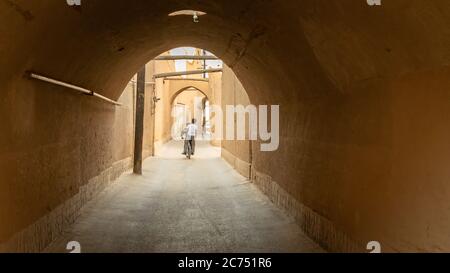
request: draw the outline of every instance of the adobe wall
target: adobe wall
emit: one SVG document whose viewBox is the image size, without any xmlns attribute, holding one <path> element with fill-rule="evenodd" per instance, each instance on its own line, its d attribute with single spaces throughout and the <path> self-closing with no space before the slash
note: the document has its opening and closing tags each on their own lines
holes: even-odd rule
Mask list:
<svg viewBox="0 0 450 273">
<path fill-rule="evenodd" d="M 224 113 L 223 135 L 224 137 L 221 142 L 222 146 L 222 157 L 236 169 L 239 173 L 248 178 L 250 178 L 251 168 L 251 143 L 249 140 L 226 140 L 225 136 L 227 135 L 226 124 L 226 109 L 227 105 L 237 106 L 236 105 L 248 106 L 250 102 L 249 98 L 244 88 L 233 72 L 228 66 L 224 65 L 222 79 L 222 83 L 221 106 Z M 249 120 L 247 115 L 246 120 L 246 134 L 248 139 L 248 125 Z M 235 130 L 236 132 L 236 125 Z"/>
</svg>

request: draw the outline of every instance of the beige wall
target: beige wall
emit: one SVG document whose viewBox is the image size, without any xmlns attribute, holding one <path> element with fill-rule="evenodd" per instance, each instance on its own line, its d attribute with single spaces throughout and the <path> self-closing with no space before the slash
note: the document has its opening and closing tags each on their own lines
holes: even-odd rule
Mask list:
<svg viewBox="0 0 450 273">
<path fill-rule="evenodd" d="M 12 129 L 9 134 L 3 131 L 1 139 L 0 164 L 0 235 L 0 251 L 37 251 L 52 240 L 52 232 L 56 232 L 65 225 L 74 221 L 80 207 L 108 183 L 122 172 L 132 166 L 134 131 L 134 95 L 131 87 L 127 87 L 119 99 L 123 105 L 117 107 L 95 98 L 78 94 L 64 88 L 30 80 L 17 85 L 17 92 L 5 93 L 0 108 L 4 110 L 8 109 L 18 117 L 13 119 L 2 116 L 2 124 Z M 41 217 L 54 211 L 64 205 L 67 210 L 59 214 L 47 222 L 42 222 Z M 18 95 L 23 96 L 19 106 L 11 107 Z M 45 228 L 47 233 L 37 233 L 40 229 Z"/>
<path fill-rule="evenodd" d="M 159 98 L 159 102 L 154 103 L 154 127 L 155 154 L 162 144 L 166 142 L 170 139 L 170 128 L 171 112 L 166 109 L 168 109 L 167 105 L 170 104 L 171 97 L 170 96 L 171 85 L 171 81 L 165 81 L 161 78 L 154 80 L 152 77 L 153 73 L 150 77 L 149 81 L 153 81 L 156 83 L 153 87 L 153 97 Z M 173 72 L 175 71 L 175 65 L 174 61 L 151 61 L 146 65 L 152 67 L 154 74 Z M 167 52 L 161 55 L 167 55 L 170 53 Z"/>
<path fill-rule="evenodd" d="M 224 65 L 222 80 L 222 90 L 221 101 L 222 109 L 224 112 L 224 117 L 223 134 L 224 138 L 222 141 L 222 157 L 224 158 L 245 177 L 250 178 L 251 166 L 251 141 L 247 140 L 226 140 L 225 136 L 227 132 L 225 123 L 227 123 L 225 110 L 227 105 L 234 105 L 232 106 L 241 105 L 246 106 L 250 104 L 249 98 L 244 88 L 233 72 L 228 66 Z M 246 120 L 246 134 L 248 140 L 248 124 L 249 120 L 247 115 Z"/>
<path fill-rule="evenodd" d="M 167 101 L 170 101 L 170 82 L 164 82 L 163 79 L 154 79 L 153 75 L 161 73 L 174 72 L 175 70 L 175 65 L 173 61 L 151 61 L 146 64 L 146 83 L 144 121 L 144 137 L 143 150 L 144 158 L 155 154 L 154 150 L 169 139 L 169 137 L 165 132 L 166 128 L 168 127 L 166 122 L 170 117 L 165 109 Z M 126 91 L 130 89 L 134 90 L 136 85 L 129 84 L 125 90 Z M 157 102 L 153 101 L 155 97 L 161 99 Z M 132 80 L 136 81 L 136 75 L 134 75 Z M 167 55 L 170 53 L 166 52 L 161 55 Z M 156 148 L 154 147 L 154 143 L 156 143 Z"/>
<path fill-rule="evenodd" d="M 21 88 L 30 90 L 28 100 L 23 100 L 20 107 L 15 110 L 24 109 L 32 120 L 33 128 L 40 128 L 34 133 L 30 131 L 30 120 L 17 119 L 12 126 L 18 129 L 14 138 L 2 139 L 12 144 L 10 151 L 4 150 L 0 152 L 0 219 L 7 219 L 7 225 L 0 225 L 0 251 L 38 251 L 52 240 L 64 226 L 74 222 L 83 205 L 116 179 L 123 172 L 131 169 L 133 161 L 136 87 L 135 83 L 129 81 L 118 101 L 123 105 L 114 106 L 94 97 L 84 96 L 65 88 L 31 80 L 23 83 Z M 143 153 L 145 158 L 152 154 L 153 132 L 152 99 L 153 85 L 146 85 L 146 92 L 144 126 L 144 144 Z M 155 69 L 151 62 L 147 67 L 147 81 L 151 82 Z M 14 96 L 6 95 L 3 102 L 14 100 Z M 37 233 L 41 229 L 47 229 L 47 233 Z M 137 80 L 135 76 L 129 80 Z"/>
<path fill-rule="evenodd" d="M 210 74 L 209 75 L 209 87 L 211 91 L 211 94 L 210 105 L 222 106 L 222 79 L 223 73 L 212 73 Z M 220 147 L 221 145 L 221 139 L 212 139 L 211 144 L 215 146 Z M 214 119 L 211 119 L 211 131 L 215 133 L 216 127 L 215 129 Z"/>
</svg>

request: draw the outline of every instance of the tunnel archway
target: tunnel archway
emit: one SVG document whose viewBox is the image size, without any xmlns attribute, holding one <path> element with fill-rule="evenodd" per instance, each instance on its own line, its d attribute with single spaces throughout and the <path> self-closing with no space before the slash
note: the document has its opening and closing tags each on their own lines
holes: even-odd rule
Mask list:
<svg viewBox="0 0 450 273">
<path fill-rule="evenodd" d="M 188 90 L 195 90 L 201 93 L 206 98 L 209 100 L 211 95 L 210 95 L 208 91 L 200 89 L 199 88 L 192 85 L 188 85 L 180 89 L 174 93 L 170 95 L 170 103 L 172 106 L 174 102 L 177 97 L 182 93 L 187 91 Z"/>
<path fill-rule="evenodd" d="M 205 110 L 204 99 L 209 100 L 208 95 L 203 91 L 191 86 L 186 87 L 181 89 L 171 96 L 170 103 L 171 119 L 171 123 L 172 139 L 180 140 L 183 130 L 190 121 L 195 119 L 196 123 L 199 133 L 198 137 L 203 136 L 204 126 L 203 120 L 205 119 Z M 178 110 L 180 107 L 181 105 L 185 112 L 182 114 Z M 187 95 L 190 101 L 186 102 L 186 98 L 183 99 L 183 95 Z M 198 95 L 202 95 L 201 100 L 199 100 L 200 96 Z M 193 97 L 190 93 L 194 92 Z M 180 117 L 180 114 L 183 115 L 183 117 Z M 175 126 L 176 123 L 179 126 Z"/>
<path fill-rule="evenodd" d="M 450 160 L 447 141 L 449 133 L 446 123 L 449 80 L 448 27 L 450 23 L 450 9 L 445 0 L 411 2 L 401 0 L 385 2 L 382 9 L 369 8 L 365 1 L 318 0 L 296 1 L 264 1 L 244 0 L 229 6 L 229 1 L 160 1 L 156 3 L 140 0 L 132 4 L 100 0 L 83 2 L 82 9 L 69 8 L 64 1 L 47 1 L 40 3 L 22 0 L 12 7 L 7 1 L 0 2 L 1 37 L 0 64 L 0 87 L 4 94 L 0 109 L 4 133 L 0 137 L 2 152 L 1 216 L 12 223 L 0 229 L 0 241 L 6 241 L 75 195 L 87 180 L 100 174 L 122 156 L 120 151 L 113 151 L 108 140 L 113 133 L 111 128 L 114 112 L 129 110 L 94 104 L 86 99 L 58 93 L 59 89 L 35 82 L 23 76 L 26 70 L 37 71 L 71 83 L 86 87 L 117 100 L 129 79 L 139 68 L 165 50 L 186 44 L 213 51 L 230 66 L 242 82 L 254 104 L 279 104 L 281 111 L 281 149 L 272 153 L 254 153 L 252 178 L 277 202 L 293 212 L 308 233 L 331 250 L 362 250 L 368 240 L 378 239 L 389 251 L 450 249 L 450 242 L 438 235 L 428 236 L 425 231 L 431 227 L 435 234 L 445 234 L 448 224 L 446 186 L 441 182 L 450 179 L 450 173 L 445 163 Z M 184 27 L 190 19 L 183 16 L 169 17 L 170 12 L 184 9 L 204 11 L 201 22 Z M 42 176 L 34 181 L 34 187 L 24 189 L 34 167 L 42 167 Z M 48 154 L 57 154 L 67 159 L 52 163 Z M 92 158 L 99 159 L 97 166 L 87 166 Z M 62 178 L 67 180 L 65 186 L 58 183 Z M 99 113 L 95 118 L 86 113 Z M 42 190 L 58 187 L 58 191 Z"/>
</svg>

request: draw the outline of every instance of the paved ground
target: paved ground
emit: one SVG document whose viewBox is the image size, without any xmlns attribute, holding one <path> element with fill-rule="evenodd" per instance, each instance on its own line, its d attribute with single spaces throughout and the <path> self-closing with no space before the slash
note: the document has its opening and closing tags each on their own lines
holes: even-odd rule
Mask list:
<svg viewBox="0 0 450 273">
<path fill-rule="evenodd" d="M 47 248 L 46 252 L 65 252 L 66 243 L 74 240 L 80 242 L 83 252 L 323 252 L 318 246 L 305 236 L 293 220 L 276 207 L 261 193 L 220 158 L 220 150 L 205 144 L 197 144 L 197 153 L 191 161 L 180 156 L 182 143 L 172 142 L 164 146 L 160 156 L 146 160 L 144 164 L 144 173 L 142 177 L 129 174 L 123 175 L 120 180 L 87 205 L 75 225 L 60 238 Z"/>
</svg>

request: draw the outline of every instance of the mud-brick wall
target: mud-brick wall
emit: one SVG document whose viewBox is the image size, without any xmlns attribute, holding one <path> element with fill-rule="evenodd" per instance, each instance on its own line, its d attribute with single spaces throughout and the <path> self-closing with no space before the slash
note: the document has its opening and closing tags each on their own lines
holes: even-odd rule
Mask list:
<svg viewBox="0 0 450 273">
<path fill-rule="evenodd" d="M 64 88 L 23 77 L 14 79 L 14 84 L 1 84 L 2 95 L 0 105 L 0 251 L 39 251 L 58 235 L 63 228 L 75 220 L 81 207 L 90 199 L 131 166 L 134 137 L 134 89 L 132 85 L 128 85 L 119 100 L 124 105 L 114 106 L 93 97 L 81 95 Z"/>
<path fill-rule="evenodd" d="M 226 115 L 226 105 L 239 105 L 248 106 L 250 102 L 249 98 L 244 88 L 232 70 L 224 64 L 222 79 L 222 87 L 221 104 L 223 112 L 224 121 L 223 126 L 222 155 L 222 157 L 236 169 L 239 173 L 248 178 L 250 178 L 251 164 L 251 146 L 249 140 L 227 140 L 226 137 Z M 246 118 L 246 123 L 248 126 L 248 115 Z"/>
</svg>

